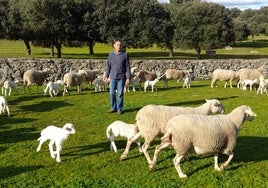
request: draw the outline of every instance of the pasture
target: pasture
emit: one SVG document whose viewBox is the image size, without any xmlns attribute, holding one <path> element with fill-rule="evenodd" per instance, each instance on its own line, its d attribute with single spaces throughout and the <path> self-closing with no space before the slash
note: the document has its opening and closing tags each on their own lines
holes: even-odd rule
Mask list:
<svg viewBox="0 0 268 188">
<path fill-rule="evenodd" d="M 70 96 L 57 96 L 53 98 L 43 95 L 40 86 L 38 95 L 25 93 L 21 87 L 18 94 L 14 93 L 7 97 L 11 114 L 10 119 L 4 114 L 0 114 L 0 187 L 133 187 L 268 187 L 268 128 L 268 114 L 267 110 L 268 94 L 258 95 L 255 90 L 251 91 L 244 91 L 237 89 L 223 88 L 224 83 L 218 81 L 218 88 L 210 88 L 210 80 L 193 80 L 190 89 L 182 89 L 182 82 L 177 89 L 175 81 L 170 81 L 170 88 L 163 88 L 163 82 L 158 82 L 158 92 L 146 92 L 140 91 L 125 93 L 124 114 L 108 114 L 107 111 L 110 107 L 109 92 L 94 92 L 94 88 L 88 88 L 87 84 L 79 95 L 76 88 L 72 88 Z M 129 123 L 134 123 L 136 114 L 139 109 L 148 104 L 159 104 L 179 106 L 198 106 L 204 103 L 205 99 L 218 98 L 225 107 L 225 113 L 229 113 L 235 108 L 241 105 L 249 105 L 258 116 L 251 122 L 245 122 L 239 133 L 233 159 L 225 171 L 219 172 L 214 170 L 214 160 L 212 155 L 198 156 L 190 153 L 188 161 L 182 161 L 182 170 L 190 176 L 186 179 L 180 179 L 173 165 L 173 160 L 176 152 L 171 148 L 160 153 L 159 161 L 151 172 L 145 158 L 138 150 L 134 143 L 127 158 L 121 162 L 119 158 L 124 149 L 126 142 L 125 138 L 116 138 L 118 153 L 110 152 L 110 143 L 106 137 L 105 131 L 107 126 L 115 120 L 119 120 Z M 48 141 L 43 145 L 40 152 L 36 152 L 40 131 L 48 125 L 62 126 L 68 122 L 74 123 L 76 130 L 76 134 L 69 137 L 63 146 L 61 157 L 62 162 L 58 163 L 50 157 L 48 149 Z M 152 157 L 155 146 L 160 142 L 157 138 L 150 147 L 149 152 Z M 221 154 L 219 160 L 220 164 L 228 158 Z"/>
</svg>

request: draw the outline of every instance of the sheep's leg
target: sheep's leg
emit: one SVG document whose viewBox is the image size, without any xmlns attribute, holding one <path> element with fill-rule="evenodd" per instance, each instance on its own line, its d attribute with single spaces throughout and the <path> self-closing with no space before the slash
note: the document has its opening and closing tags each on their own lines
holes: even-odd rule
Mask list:
<svg viewBox="0 0 268 188">
<path fill-rule="evenodd" d="M 138 145 L 139 151 L 140 152 L 142 153 L 142 147 L 141 149 L 140 139 L 138 139 L 134 142 Z"/>
<path fill-rule="evenodd" d="M 113 151 L 117 152 L 117 148 L 115 142 L 114 143 L 115 137 L 113 134 L 110 136 L 110 143 L 111 141 L 110 146 L 111 151 Z"/>
<path fill-rule="evenodd" d="M 233 89 L 232 84 L 232 80 L 228 81 L 230 82 L 230 88 Z"/>
<path fill-rule="evenodd" d="M 61 162 L 60 157 L 60 152 L 62 149 L 61 144 L 57 144 L 56 147 L 56 152 L 55 152 L 57 156 L 56 155 L 56 160 L 57 162 Z"/>
<path fill-rule="evenodd" d="M 177 153 L 173 161 L 175 167 L 177 171 L 180 178 L 187 178 L 187 175 L 183 173 L 180 166 L 180 162 L 183 157 L 183 155 L 181 155 L 181 156 Z"/>
<path fill-rule="evenodd" d="M 228 166 L 232 159 L 234 155 L 233 152 L 231 152 L 227 160 L 224 164 L 221 165 L 220 169 L 223 170 Z"/>
<path fill-rule="evenodd" d="M 227 81 L 224 86 L 224 88 L 226 88 L 228 83 Z"/>
<path fill-rule="evenodd" d="M 47 140 L 41 139 L 40 138 L 39 144 L 36 151 L 39 152 L 41 148 L 42 144 Z"/>
<path fill-rule="evenodd" d="M 214 169 L 217 171 L 221 171 L 220 167 L 218 165 L 218 153 L 215 153 L 214 156 Z"/>
<path fill-rule="evenodd" d="M 135 141 L 140 138 L 141 134 L 140 132 L 137 133 L 133 136 L 135 137 L 133 137 L 129 139 L 128 139 L 126 147 L 123 153 L 120 157 L 120 161 L 121 160 L 125 159 L 128 154 L 131 144 Z"/>
<path fill-rule="evenodd" d="M 142 147 L 142 150 L 147 160 L 148 164 L 151 164 L 152 163 L 152 159 L 151 161 L 148 151 L 147 153 L 148 148 L 150 145 L 150 143 L 145 141 L 145 142 Z"/>
<path fill-rule="evenodd" d="M 50 154 L 52 158 L 55 158 L 55 153 L 53 149 L 53 146 L 54 142 L 52 139 L 49 143 L 49 148 Z"/>
<path fill-rule="evenodd" d="M 150 165 L 149 163 L 149 168 L 152 169 L 153 169 L 158 159 L 158 154 L 159 156 L 160 151 L 170 146 L 171 146 L 171 142 L 164 142 L 166 143 L 162 143 L 156 147 L 155 152 L 153 157 L 153 161 L 152 161 Z"/>
<path fill-rule="evenodd" d="M 10 96 L 12 91 L 11 87 L 9 87 L 9 94 L 8 95 Z"/>
</svg>

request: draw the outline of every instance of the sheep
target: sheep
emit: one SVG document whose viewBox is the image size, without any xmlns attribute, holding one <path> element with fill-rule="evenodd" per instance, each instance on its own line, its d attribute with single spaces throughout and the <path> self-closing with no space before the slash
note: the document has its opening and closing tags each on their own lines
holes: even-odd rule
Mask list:
<svg viewBox="0 0 268 188">
<path fill-rule="evenodd" d="M 87 81 L 89 84 L 91 88 L 92 86 L 92 84 L 93 82 L 100 73 L 100 70 L 99 69 L 95 69 L 93 70 L 79 70 L 78 73 L 86 73 L 85 80 L 83 81 Z"/>
<path fill-rule="evenodd" d="M 263 94 L 265 92 L 267 94 L 268 80 L 268 79 L 264 79 L 263 75 L 262 77 L 261 75 L 260 80 L 259 86 L 257 90 L 257 95 L 259 93 Z"/>
<path fill-rule="evenodd" d="M 84 81 L 87 74 L 86 71 L 80 71 L 80 73 L 76 73 L 72 72 L 66 73 L 63 78 L 63 84 L 64 88 L 63 91 L 63 95 L 64 97 L 66 92 L 67 93 L 70 95 L 69 90 L 68 92 L 68 88 L 69 88 L 73 86 L 78 86 L 78 89 L 77 90 L 79 94 L 81 91 L 81 86 Z"/>
<path fill-rule="evenodd" d="M 62 149 L 63 144 L 67 139 L 70 134 L 75 134 L 75 129 L 73 124 L 71 123 L 67 123 L 61 128 L 57 127 L 53 125 L 51 125 L 47 127 L 41 131 L 41 136 L 38 138 L 39 144 L 37 148 L 37 152 L 39 152 L 41 148 L 42 144 L 48 140 L 50 140 L 49 145 L 49 149 L 51 157 L 54 158 L 56 157 L 56 161 L 59 162 L 61 162 L 60 157 L 60 152 Z M 54 143 L 56 147 L 56 151 L 53 150 L 53 145 Z"/>
<path fill-rule="evenodd" d="M 191 79 L 191 75 L 186 75 L 185 78 L 183 86 L 183 88 L 190 88 L 191 86 L 190 87 Z"/>
<path fill-rule="evenodd" d="M 156 163 L 159 152 L 168 146 L 172 146 L 176 151 L 176 155 L 173 161 L 176 169 L 180 178 L 185 178 L 188 176 L 183 173 L 180 167 L 180 162 L 182 158 L 187 157 L 187 154 L 193 149 L 195 153 L 201 155 L 210 153 L 214 153 L 214 166 L 215 170 L 220 171 L 224 170 L 228 165 L 231 161 L 233 157 L 233 149 L 235 148 L 237 136 L 240 128 L 245 120 L 253 120 L 256 115 L 249 106 L 243 105 L 234 109 L 231 113 L 222 115 L 207 116 L 201 115 L 182 115 L 176 116 L 172 118 L 167 122 L 166 131 L 164 135 L 161 139 L 161 144 L 156 147 L 155 152 L 152 163 L 150 165 L 151 170 Z M 229 156 L 226 162 L 224 162 L 219 168 L 218 163 L 218 155 L 220 152 Z"/>
<path fill-rule="evenodd" d="M 126 93 L 126 91 L 130 92 L 130 88 L 129 90 L 130 86 L 134 87 L 132 89 L 134 93 L 136 91 L 135 86 L 140 82 L 140 78 L 137 76 L 135 76 L 131 78 L 129 85 L 125 86 L 124 90 Z"/>
<path fill-rule="evenodd" d="M 158 78 L 156 78 L 152 81 L 147 80 L 146 82 L 145 80 L 144 87 L 144 92 L 146 92 L 148 86 L 151 86 L 152 93 L 154 91 L 154 87 L 156 91 L 157 90 L 156 85 L 156 83 L 158 83 L 160 79 L 161 78 L 156 77 Z"/>
<path fill-rule="evenodd" d="M 128 124 L 124 122 L 120 121 L 115 121 L 109 125 L 106 130 L 106 134 L 108 139 L 109 139 L 111 143 L 110 142 L 110 147 L 111 151 L 117 152 L 117 148 L 115 142 L 114 143 L 115 137 L 120 136 L 125 137 L 128 139 L 132 138 L 137 132 L 136 128 L 134 124 Z M 136 140 L 136 142 L 138 146 L 140 152 L 142 152 L 141 147 L 140 141 L 138 140 Z"/>
<path fill-rule="evenodd" d="M 47 93 L 48 91 L 51 97 L 52 97 L 57 95 L 59 90 L 59 86 L 62 85 L 63 85 L 63 81 L 62 80 L 58 80 L 54 82 L 50 81 L 50 83 L 49 81 L 45 89 L 44 90 L 44 95 L 48 94 Z"/>
<path fill-rule="evenodd" d="M 16 85 L 17 81 L 6 80 L 3 84 L 2 89 L 2 95 L 7 96 L 7 91 L 9 90 L 8 96 L 10 96 L 13 88 L 15 91 L 17 88 L 17 83 Z"/>
<path fill-rule="evenodd" d="M 261 67 L 257 69 L 240 69 L 238 72 L 239 77 L 239 81 L 237 85 L 237 88 L 239 88 L 241 87 L 242 90 L 242 84 L 244 80 L 251 80 L 258 79 L 261 77 L 259 76 L 264 76 L 264 70 L 266 70 L 262 67 Z"/>
<path fill-rule="evenodd" d="M 152 81 L 157 78 L 157 74 L 156 73 L 144 70 L 142 70 L 138 72 L 137 75 L 140 79 L 140 91 L 141 89 L 141 83 L 143 83 L 148 80 L 148 81 Z"/>
<path fill-rule="evenodd" d="M 93 81 L 93 82 L 95 85 L 95 92 L 104 91 L 106 90 L 106 82 L 102 79 L 98 79 L 98 78 Z"/>
<path fill-rule="evenodd" d="M 3 111 L 3 114 L 6 110 L 7 112 L 8 117 L 10 117 L 10 113 L 9 108 L 7 101 L 4 96 L 0 96 L 0 113 L 1 115 Z"/>
<path fill-rule="evenodd" d="M 35 84 L 37 85 L 36 92 L 37 95 L 38 91 L 38 86 L 42 86 L 45 81 L 45 80 L 48 76 L 50 72 L 51 71 L 47 68 L 43 69 L 45 70 L 40 71 L 31 69 L 26 71 L 23 75 L 23 79 L 24 91 L 25 93 L 25 88 L 26 86 L 31 94 L 31 90 L 29 86 Z"/>
<path fill-rule="evenodd" d="M 235 71 L 231 70 L 219 69 L 215 69 L 217 70 L 214 70 L 211 77 L 212 79 L 211 84 L 211 88 L 213 88 L 216 84 L 217 80 L 224 81 L 225 81 L 224 89 L 225 88 L 226 88 L 229 80 L 230 85 L 230 88 L 234 88 L 232 86 L 232 81 L 238 78 L 239 74 Z"/>
<path fill-rule="evenodd" d="M 147 105 L 139 110 L 136 116 L 136 125 L 139 131 L 132 139 L 128 140 L 128 142 L 124 152 L 120 157 L 122 161 L 127 155 L 132 142 L 142 136 L 145 142 L 142 147 L 143 152 L 149 164 L 151 163 L 151 159 L 147 150 L 153 140 L 157 136 L 165 133 L 165 129 L 167 121 L 171 118 L 178 115 L 183 114 L 195 114 L 208 115 L 212 113 L 223 113 L 224 109 L 222 105 L 219 100 L 215 99 L 206 100 L 206 103 L 198 107 L 179 107 L 175 106 L 155 105 Z"/>
<path fill-rule="evenodd" d="M 168 87 L 168 81 L 172 79 L 177 80 L 177 84 L 178 83 L 187 75 L 189 75 L 189 72 L 186 70 L 181 70 L 171 69 L 167 69 L 164 74 L 164 79 L 163 77 L 164 83 L 164 85 L 167 89 Z"/>
<path fill-rule="evenodd" d="M 244 91 L 247 90 L 247 85 L 251 86 L 250 87 L 250 92 L 252 90 L 252 86 L 258 82 L 260 80 L 256 79 L 253 79 L 255 80 L 243 80 L 242 84 L 242 88 Z"/>
</svg>

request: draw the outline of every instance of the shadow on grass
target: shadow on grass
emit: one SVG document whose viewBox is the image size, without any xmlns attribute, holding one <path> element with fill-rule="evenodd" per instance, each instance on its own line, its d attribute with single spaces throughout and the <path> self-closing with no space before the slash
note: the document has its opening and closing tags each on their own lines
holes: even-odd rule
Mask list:
<svg viewBox="0 0 268 188">
<path fill-rule="evenodd" d="M 44 167 L 44 166 L 39 165 L 37 166 L 26 166 L 20 167 L 10 166 L 4 167 L 0 167 L 0 179 L 3 179 L 1 180 L 8 178 L 21 174 L 26 173 L 24 172 L 34 171 Z"/>
<path fill-rule="evenodd" d="M 33 140 L 37 139 L 40 135 L 40 134 L 35 132 L 36 130 L 36 128 L 19 128 L 17 129 L 4 131 L 0 131 L 1 136 L 0 143 L 1 144 L 12 143 L 16 143 L 27 140 Z"/>
<path fill-rule="evenodd" d="M 12 114 L 11 113 L 10 118 L 5 117 L 1 116 L 0 115 L 0 120 L 1 124 L 0 129 L 2 129 L 7 128 L 2 125 L 9 124 L 19 124 L 31 122 L 36 121 L 36 119 L 32 118 L 17 118 L 11 117 L 14 115 Z"/>
<path fill-rule="evenodd" d="M 29 105 L 22 105 L 21 107 L 23 111 L 42 112 L 49 111 L 50 111 L 57 108 L 69 106 L 72 106 L 72 104 L 67 103 L 63 101 L 43 101 L 37 104 Z"/>
</svg>

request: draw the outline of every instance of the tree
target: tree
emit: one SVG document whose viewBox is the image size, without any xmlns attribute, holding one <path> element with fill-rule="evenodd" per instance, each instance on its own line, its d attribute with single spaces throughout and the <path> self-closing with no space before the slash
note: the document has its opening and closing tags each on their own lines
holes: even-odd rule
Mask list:
<svg viewBox="0 0 268 188">
<path fill-rule="evenodd" d="M 204 49 L 206 50 L 219 48 L 224 46 L 232 41 L 232 26 L 231 19 L 227 15 L 226 9 L 222 6 L 218 4 L 212 3 L 208 3 L 197 0 L 184 3 L 181 3 L 177 10 L 172 12 L 172 20 L 175 26 L 175 32 L 173 40 L 175 46 L 183 48 L 195 49 L 199 58 L 201 58 L 201 50 Z"/>
</svg>

